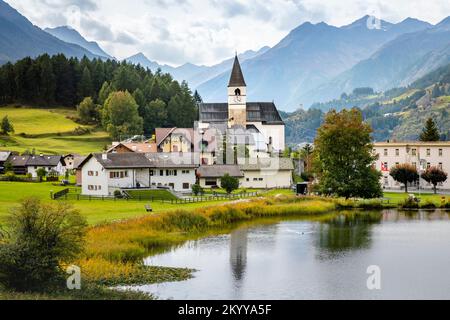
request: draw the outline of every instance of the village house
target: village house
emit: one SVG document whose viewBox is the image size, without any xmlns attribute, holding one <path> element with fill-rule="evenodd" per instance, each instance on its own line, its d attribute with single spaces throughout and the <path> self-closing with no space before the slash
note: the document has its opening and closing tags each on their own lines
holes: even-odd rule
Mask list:
<svg viewBox="0 0 450 320">
<path fill-rule="evenodd" d="M 14 173 L 18 175 L 25 175 L 30 174 L 34 178 L 38 178 L 37 171 L 41 168 L 45 170 L 49 176 L 60 176 L 64 175 L 66 170 L 64 161 L 63 156 L 53 155 L 42 155 L 11 155 L 7 161 L 11 163 Z"/>
<path fill-rule="evenodd" d="M 292 160 L 289 158 L 275 158 L 262 158 L 254 159 L 250 158 L 246 159 L 241 159 L 238 161 L 240 170 L 245 173 L 241 184 L 243 188 L 269 189 L 278 188 L 288 188 L 292 186 L 293 182 L 293 174 L 294 166 Z"/>
<path fill-rule="evenodd" d="M 447 173 L 450 174 L 450 142 L 382 142 L 374 144 L 374 153 L 379 156 L 375 167 L 382 172 L 381 182 L 384 189 L 401 189 L 403 185 L 395 181 L 389 174 L 392 167 L 401 164 L 407 163 L 415 166 L 421 174 L 428 168 L 432 166 L 440 168 Z M 450 176 L 446 182 L 438 186 L 439 189 L 450 190 Z M 433 186 L 421 179 L 420 184 L 420 188 L 431 190 Z M 419 182 L 410 183 L 410 188 L 418 188 Z"/>
<path fill-rule="evenodd" d="M 216 188 L 220 188 L 221 184 L 221 179 L 226 173 L 232 177 L 239 179 L 241 185 L 244 176 L 244 172 L 241 171 L 238 165 L 206 165 L 198 168 L 197 172 L 197 176 L 199 180 L 199 185 L 203 188 L 207 189 Z"/>
<path fill-rule="evenodd" d="M 165 153 L 176 153 L 180 152 L 185 153 L 194 151 L 194 147 L 193 143 L 194 139 L 194 128 L 156 128 L 155 131 L 156 143 L 157 151 Z"/>
<path fill-rule="evenodd" d="M 196 166 L 193 162 L 193 157 L 189 154 L 184 158 L 174 156 L 170 154 L 164 154 L 152 153 L 148 154 L 138 153 L 105 153 L 101 154 L 92 154 L 85 159 L 78 167 L 81 171 L 82 187 L 82 194 L 96 196 L 112 196 L 116 190 L 143 188 L 166 188 L 178 192 L 190 192 L 192 186 L 196 181 L 195 171 Z"/>
<path fill-rule="evenodd" d="M 105 152 L 110 153 L 126 153 L 130 152 L 145 153 L 150 153 L 157 152 L 156 144 L 152 142 L 138 143 L 133 142 L 127 143 L 122 143 L 116 142 Z"/>
<path fill-rule="evenodd" d="M 11 156 L 11 152 L 7 151 L 0 151 L 0 174 L 4 174 L 4 170 L 5 164 L 10 156 Z"/>
</svg>

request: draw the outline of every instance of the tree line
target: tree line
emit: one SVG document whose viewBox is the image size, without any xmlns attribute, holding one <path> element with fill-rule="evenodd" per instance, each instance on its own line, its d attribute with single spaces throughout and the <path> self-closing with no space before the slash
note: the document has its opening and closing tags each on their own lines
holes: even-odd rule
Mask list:
<svg viewBox="0 0 450 320">
<path fill-rule="evenodd" d="M 8 63 L 0 67 L 0 104 L 6 105 L 14 103 L 45 107 L 72 107 L 81 106 L 80 119 L 82 123 L 96 123 L 111 127 L 117 119 L 102 119 L 108 112 L 103 110 L 110 95 L 115 96 L 117 92 L 122 92 L 122 102 L 126 102 L 137 106 L 137 116 L 131 120 L 137 120 L 137 124 L 126 133 L 133 134 L 144 133 L 149 134 L 157 127 L 191 127 L 198 116 L 197 104 L 201 99 L 199 95 L 191 92 L 186 82 L 180 83 L 174 80 L 170 74 L 165 74 L 158 70 L 154 73 L 150 70 L 130 63 L 111 60 L 66 58 L 63 54 L 51 56 L 44 54 L 34 59 L 29 57 L 25 58 L 14 63 Z M 94 107 L 86 108 L 87 102 L 86 97 Z M 126 123 L 120 123 L 121 129 L 115 131 L 123 131 Z M 123 105 L 126 110 L 128 105 Z"/>
</svg>

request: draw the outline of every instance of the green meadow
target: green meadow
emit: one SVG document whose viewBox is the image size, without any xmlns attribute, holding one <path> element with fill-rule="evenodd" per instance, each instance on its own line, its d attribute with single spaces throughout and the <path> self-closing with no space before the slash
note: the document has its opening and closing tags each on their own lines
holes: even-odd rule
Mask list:
<svg viewBox="0 0 450 320">
<path fill-rule="evenodd" d="M 72 109 L 42 109 L 27 107 L 0 107 L 0 119 L 7 115 L 13 125 L 15 130 L 14 134 L 7 136 L 0 136 L 0 150 L 7 150 L 19 152 L 30 151 L 34 149 L 37 153 L 56 154 L 61 154 L 74 153 L 86 155 L 93 152 L 97 152 L 104 149 L 111 141 L 107 133 L 96 129 L 90 126 L 83 126 L 71 120 L 76 116 L 76 110 Z M 85 134 L 75 132 L 81 128 L 91 131 Z"/>
</svg>

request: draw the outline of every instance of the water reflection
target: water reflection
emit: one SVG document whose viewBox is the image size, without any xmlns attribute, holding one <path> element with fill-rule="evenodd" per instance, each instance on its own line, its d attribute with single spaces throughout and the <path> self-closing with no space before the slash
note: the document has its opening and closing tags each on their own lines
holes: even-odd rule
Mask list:
<svg viewBox="0 0 450 320">
<path fill-rule="evenodd" d="M 230 264 L 234 279 L 237 284 L 241 282 L 245 275 L 245 271 L 247 263 L 248 231 L 247 227 L 242 229 L 239 229 L 231 233 L 230 238 Z"/>
<path fill-rule="evenodd" d="M 380 212 L 344 212 L 322 223 L 318 227 L 316 246 L 319 248 L 319 258 L 334 258 L 336 254 L 341 254 L 347 251 L 358 249 L 366 249 L 370 247 L 371 239 L 371 230 L 373 225 L 378 223 L 382 220 L 383 214 Z"/>
<path fill-rule="evenodd" d="M 214 236 L 187 243 L 164 254 L 151 257 L 146 263 L 153 265 L 196 268 L 195 277 L 187 281 L 135 287 L 135 289 L 153 293 L 164 300 L 168 298 L 209 300 L 221 299 L 397 299 L 450 298 L 450 255 L 446 254 L 450 236 L 449 214 L 441 211 L 431 212 L 400 212 L 393 210 L 380 212 L 340 212 L 326 220 L 283 220 L 244 225 L 227 235 Z M 382 268 L 382 291 L 371 291 L 367 289 L 367 266 L 376 264 Z"/>
</svg>

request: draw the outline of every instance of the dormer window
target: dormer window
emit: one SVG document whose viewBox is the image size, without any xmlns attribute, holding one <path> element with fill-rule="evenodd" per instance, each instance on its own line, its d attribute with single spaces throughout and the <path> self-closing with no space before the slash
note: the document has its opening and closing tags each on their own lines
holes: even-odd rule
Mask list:
<svg viewBox="0 0 450 320">
<path fill-rule="evenodd" d="M 241 95 L 241 91 L 239 88 L 235 90 L 235 94 L 236 96 L 240 96 Z"/>
</svg>

